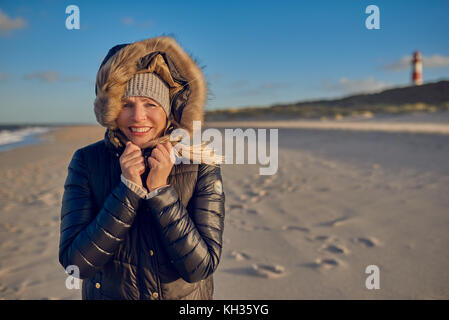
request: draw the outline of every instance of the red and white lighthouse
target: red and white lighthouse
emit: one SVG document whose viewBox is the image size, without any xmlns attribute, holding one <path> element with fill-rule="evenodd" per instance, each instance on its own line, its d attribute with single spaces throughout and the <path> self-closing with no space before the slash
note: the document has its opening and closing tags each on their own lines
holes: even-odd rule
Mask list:
<svg viewBox="0 0 449 320">
<path fill-rule="evenodd" d="M 416 85 L 421 85 L 422 83 L 422 56 L 420 52 L 419 51 L 415 51 L 413 55 L 412 64 L 412 71 L 413 69 L 412 76 L 412 82 Z"/>
</svg>

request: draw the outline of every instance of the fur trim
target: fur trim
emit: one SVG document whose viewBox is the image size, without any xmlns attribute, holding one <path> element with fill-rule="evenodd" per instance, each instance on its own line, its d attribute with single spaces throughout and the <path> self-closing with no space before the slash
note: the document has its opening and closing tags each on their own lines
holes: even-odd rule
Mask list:
<svg viewBox="0 0 449 320">
<path fill-rule="evenodd" d="M 193 121 L 197 120 L 203 122 L 204 116 L 203 110 L 207 97 L 207 87 L 205 79 L 201 69 L 176 41 L 174 38 L 167 36 L 161 36 L 133 43 L 125 46 L 109 58 L 100 69 L 97 74 L 96 85 L 97 96 L 94 103 L 94 109 L 97 120 L 101 125 L 110 129 L 117 129 L 116 120 L 122 108 L 121 99 L 125 90 L 127 81 L 136 73 L 143 70 L 139 70 L 139 63 L 140 59 L 155 51 L 159 51 L 164 52 L 173 63 L 176 69 L 179 73 L 187 82 L 190 88 L 190 94 L 182 111 L 182 115 L 178 122 L 179 126 L 191 132 L 193 131 Z"/>
</svg>

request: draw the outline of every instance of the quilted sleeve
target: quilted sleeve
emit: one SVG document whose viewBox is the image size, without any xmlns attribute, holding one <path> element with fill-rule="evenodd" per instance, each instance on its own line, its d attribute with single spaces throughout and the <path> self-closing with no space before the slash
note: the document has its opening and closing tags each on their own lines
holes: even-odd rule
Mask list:
<svg viewBox="0 0 449 320">
<path fill-rule="evenodd" d="M 215 271 L 219 263 L 222 249 L 222 237 L 224 226 L 225 208 L 224 210 L 225 197 L 222 186 L 221 167 L 202 164 L 199 167 L 198 178 L 194 193 L 187 208 L 183 206 L 175 189 L 171 186 L 164 189 L 156 196 L 146 201 L 149 213 L 153 215 L 157 226 L 162 235 L 164 247 L 169 255 L 174 266 L 185 281 L 190 282 L 196 282 L 206 278 Z"/>
<path fill-rule="evenodd" d="M 117 185 L 106 199 L 102 207 L 99 211 L 95 209 L 92 197 L 87 168 L 83 155 L 82 149 L 75 152 L 68 167 L 68 175 L 65 182 L 62 202 L 60 228 L 59 261 L 64 268 L 72 264 L 79 268 L 81 280 L 92 276 L 110 260 L 121 243 L 124 239 L 134 220 L 141 198 L 121 182 Z"/>
</svg>

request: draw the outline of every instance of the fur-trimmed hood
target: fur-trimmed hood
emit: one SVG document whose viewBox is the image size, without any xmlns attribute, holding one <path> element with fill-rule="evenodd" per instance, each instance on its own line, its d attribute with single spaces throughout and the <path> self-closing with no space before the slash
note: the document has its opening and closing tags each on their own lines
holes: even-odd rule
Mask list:
<svg viewBox="0 0 449 320">
<path fill-rule="evenodd" d="M 96 98 L 94 104 L 94 109 L 97 121 L 110 131 L 117 131 L 116 119 L 122 108 L 121 98 L 125 90 L 127 82 L 135 73 L 146 72 L 155 72 L 170 86 L 170 97 L 171 113 L 169 117 L 170 125 L 159 140 L 167 140 L 167 135 L 176 128 L 182 128 L 192 133 L 194 120 L 203 122 L 204 116 L 203 110 L 207 97 L 207 85 L 202 70 L 174 39 L 169 36 L 160 36 L 128 44 L 117 45 L 109 50 L 98 71 L 96 82 Z M 154 141 L 150 144 L 155 145 Z"/>
</svg>

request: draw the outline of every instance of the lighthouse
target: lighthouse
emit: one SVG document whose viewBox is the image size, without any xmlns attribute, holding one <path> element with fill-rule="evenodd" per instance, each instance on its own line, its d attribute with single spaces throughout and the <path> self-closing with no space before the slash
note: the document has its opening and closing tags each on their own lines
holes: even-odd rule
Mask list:
<svg viewBox="0 0 449 320">
<path fill-rule="evenodd" d="M 422 57 L 420 52 L 419 51 L 415 51 L 413 55 L 412 64 L 412 71 L 413 69 L 412 76 L 412 82 L 416 85 L 421 85 L 422 83 Z"/>
</svg>

